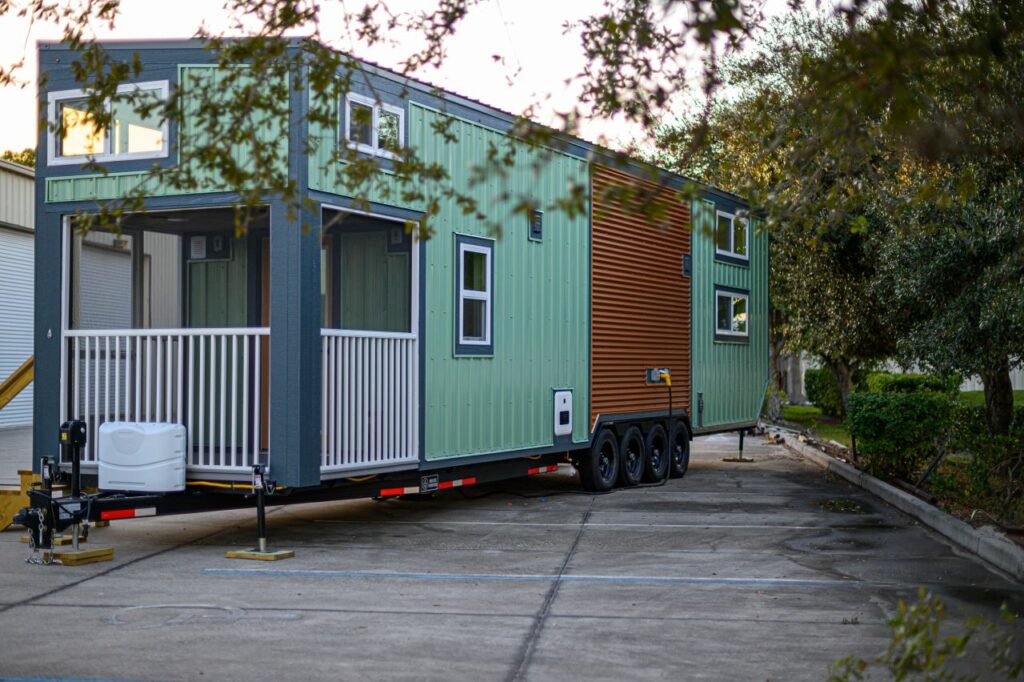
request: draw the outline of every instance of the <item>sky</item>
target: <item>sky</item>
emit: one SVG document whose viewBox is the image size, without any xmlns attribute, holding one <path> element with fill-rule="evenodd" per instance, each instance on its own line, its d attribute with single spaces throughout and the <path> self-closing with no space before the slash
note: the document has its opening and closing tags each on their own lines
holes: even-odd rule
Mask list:
<svg viewBox="0 0 1024 682">
<path fill-rule="evenodd" d="M 518 114 L 533 106 L 533 118 L 541 123 L 556 123 L 556 112 L 571 110 L 578 90 L 566 83 L 584 67 L 577 31 L 566 31 L 565 23 L 602 10 L 603 0 L 480 0 L 447 44 L 447 57 L 441 68 L 424 71 L 415 75 L 431 83 Z M 114 28 L 94 27 L 96 38 L 121 40 L 190 38 L 202 23 L 212 32 L 231 31 L 230 19 L 215 0 L 176 0 L 170 3 L 147 0 L 122 0 L 121 13 Z M 37 78 L 35 41 L 59 39 L 60 34 L 55 26 L 33 24 L 28 20 L 7 14 L 0 17 L 0 62 L 6 66 L 25 60 L 17 76 L 31 85 Z M 18 150 L 35 145 L 37 120 L 34 85 L 0 87 L 0 149 Z M 344 0 L 323 0 L 320 30 L 324 39 L 363 58 L 394 67 L 410 52 L 410 37 L 401 36 L 398 44 L 381 44 L 368 49 L 348 38 L 341 20 Z M 585 121 L 580 132 L 583 137 L 621 149 L 640 133 L 638 129 L 620 120 Z M 406 0 L 388 0 L 392 11 L 412 10 L 435 4 Z M 766 13 L 784 12 L 785 0 L 767 0 Z M 349 3 L 349 11 L 361 9 L 364 2 Z"/>
</svg>

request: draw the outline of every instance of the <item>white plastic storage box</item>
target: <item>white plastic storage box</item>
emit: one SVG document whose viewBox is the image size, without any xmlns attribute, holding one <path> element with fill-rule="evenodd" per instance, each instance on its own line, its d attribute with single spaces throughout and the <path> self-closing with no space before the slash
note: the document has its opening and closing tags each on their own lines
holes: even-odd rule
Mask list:
<svg viewBox="0 0 1024 682">
<path fill-rule="evenodd" d="M 99 488 L 105 490 L 156 492 L 173 492 L 185 490 L 186 477 L 186 428 L 181 424 L 165 423 L 106 422 L 100 426 L 98 436 L 98 466 Z"/>
</svg>

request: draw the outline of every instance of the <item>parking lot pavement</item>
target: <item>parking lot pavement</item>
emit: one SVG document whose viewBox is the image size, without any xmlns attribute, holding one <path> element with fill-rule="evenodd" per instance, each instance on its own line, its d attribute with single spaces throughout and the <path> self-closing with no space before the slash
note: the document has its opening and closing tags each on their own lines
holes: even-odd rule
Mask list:
<svg viewBox="0 0 1024 682">
<path fill-rule="evenodd" d="M 255 515 L 243 511 L 125 521 L 95 532 L 91 541 L 116 547 L 116 561 L 73 568 L 27 565 L 17 531 L 0 534 L 0 677 L 137 680 L 348 679 L 657 679 L 772 680 L 824 679 L 833 660 L 849 654 L 873 655 L 884 649 L 898 599 L 913 599 L 921 585 L 943 597 L 954 625 L 975 614 L 992 616 L 1003 601 L 1024 609 L 1024 589 L 861 490 L 826 477 L 819 468 L 759 439 L 747 439 L 748 464 L 722 462 L 737 446 L 732 435 L 696 439 L 691 471 L 664 486 L 585 496 L 569 472 L 443 494 L 428 500 L 355 501 L 275 508 L 269 516 L 272 545 L 297 550 L 295 559 L 269 564 L 224 559 L 226 549 L 252 546 Z"/>
</svg>

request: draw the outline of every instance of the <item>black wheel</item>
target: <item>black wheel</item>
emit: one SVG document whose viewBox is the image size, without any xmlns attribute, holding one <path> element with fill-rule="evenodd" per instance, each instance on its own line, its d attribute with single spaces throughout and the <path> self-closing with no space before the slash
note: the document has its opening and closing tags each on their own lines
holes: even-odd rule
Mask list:
<svg viewBox="0 0 1024 682">
<path fill-rule="evenodd" d="M 670 478 L 682 478 L 686 473 L 688 468 L 690 453 L 690 441 L 688 428 L 684 422 L 680 421 L 676 421 L 672 425 L 669 437 L 669 443 L 671 451 L 670 464 Z"/>
<path fill-rule="evenodd" d="M 619 457 L 618 440 L 611 429 L 603 429 L 596 438 L 590 451 L 581 457 L 579 464 L 579 470 L 582 487 L 589 492 L 601 492 L 609 490 L 614 486 L 618 475 L 619 465 Z"/>
<path fill-rule="evenodd" d="M 645 446 L 646 454 L 643 478 L 645 482 L 655 483 L 663 481 L 669 475 L 670 465 L 670 455 L 667 435 L 663 426 L 656 424 L 649 429 L 645 439 Z"/>
<path fill-rule="evenodd" d="M 630 426 L 624 433 L 619 444 L 620 461 L 619 474 L 619 480 L 623 486 L 634 486 L 641 482 L 644 472 L 646 456 L 643 434 L 637 426 Z"/>
</svg>

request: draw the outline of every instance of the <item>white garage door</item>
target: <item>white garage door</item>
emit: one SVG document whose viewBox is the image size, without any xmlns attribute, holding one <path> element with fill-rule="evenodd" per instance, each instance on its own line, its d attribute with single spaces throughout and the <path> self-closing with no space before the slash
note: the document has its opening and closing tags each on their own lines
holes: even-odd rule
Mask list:
<svg viewBox="0 0 1024 682">
<path fill-rule="evenodd" d="M 0 227 L 0 381 L 5 379 L 33 353 L 33 304 L 34 240 L 33 235 Z M 31 424 L 32 419 L 32 384 L 0 411 L 0 426 Z"/>
<path fill-rule="evenodd" d="M 78 329 L 130 329 L 132 325 L 132 301 L 131 252 L 83 243 L 81 253 L 81 274 L 79 300 L 80 307 Z"/>
</svg>

